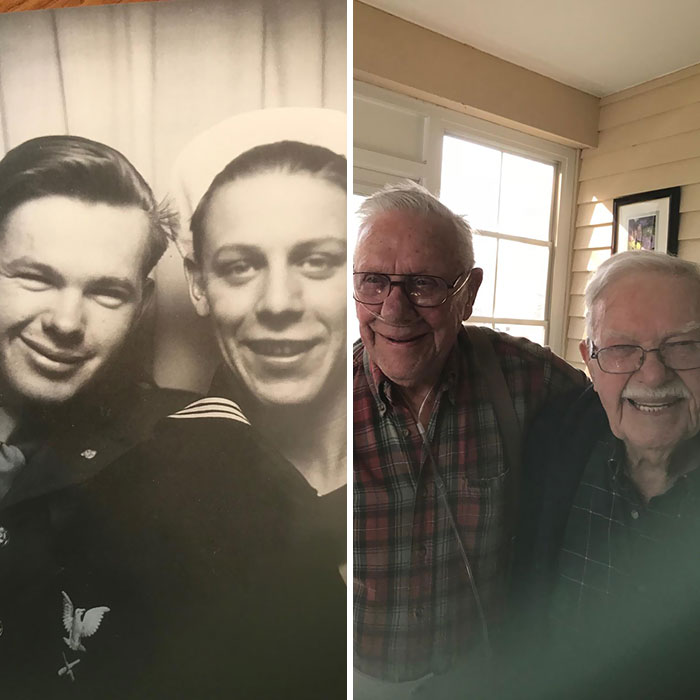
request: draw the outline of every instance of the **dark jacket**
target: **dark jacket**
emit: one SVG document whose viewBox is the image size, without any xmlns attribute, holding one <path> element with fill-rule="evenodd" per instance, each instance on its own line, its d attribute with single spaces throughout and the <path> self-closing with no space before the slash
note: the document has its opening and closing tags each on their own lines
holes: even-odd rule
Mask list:
<svg viewBox="0 0 700 700">
<path fill-rule="evenodd" d="M 82 569 L 83 557 L 76 534 L 84 527 L 81 519 L 82 493 L 89 483 L 135 445 L 146 438 L 158 420 L 191 400 L 192 395 L 187 392 L 160 389 L 147 382 L 137 383 L 123 382 L 120 390 L 113 394 L 80 399 L 52 411 L 46 409 L 27 413 L 10 441 L 22 449 L 27 462 L 12 483 L 12 488 L 0 502 L 0 602 L 0 694 L 8 699 L 72 696 L 76 692 L 67 672 L 59 676 L 58 672 L 65 664 L 63 654 L 71 651 L 62 639 L 68 635 L 63 623 L 63 591 L 67 591 L 80 608 L 82 592 L 87 582 Z"/>
<path fill-rule="evenodd" d="M 659 548 L 653 541 L 636 552 L 633 568 L 640 578 L 629 582 L 645 592 L 644 597 L 615 598 L 615 605 L 601 605 L 599 610 L 593 610 L 576 629 L 560 625 L 550 626 L 551 597 L 559 576 L 558 560 L 573 502 L 582 476 L 596 445 L 602 441 L 614 443 L 607 419 L 596 393 L 590 388 L 581 394 L 563 397 L 539 417 L 529 436 L 524 465 L 523 496 L 513 575 L 513 611 L 509 655 L 505 662 L 500 697 L 546 700 L 550 698 L 677 698 L 700 697 L 700 676 L 695 667 L 700 640 L 700 569 L 697 551 L 700 534 L 696 524 L 679 522 L 674 538 Z"/>
<path fill-rule="evenodd" d="M 153 438 L 125 455 L 118 465 L 91 483 L 84 504 L 90 527 L 82 532 L 79 549 L 87 554 L 82 567 L 90 581 L 84 604 L 111 608 L 85 655 L 84 679 L 103 697 L 136 698 L 340 698 L 346 696 L 345 589 L 332 557 L 318 546 L 313 501 L 317 496 L 295 469 L 268 446 L 232 405 L 205 400 L 160 423 Z"/>
</svg>

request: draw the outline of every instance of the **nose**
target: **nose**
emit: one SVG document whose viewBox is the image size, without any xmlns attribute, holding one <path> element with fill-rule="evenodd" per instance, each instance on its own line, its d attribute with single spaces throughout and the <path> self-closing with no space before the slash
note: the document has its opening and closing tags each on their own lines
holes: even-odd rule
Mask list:
<svg viewBox="0 0 700 700">
<path fill-rule="evenodd" d="M 669 370 L 663 363 L 660 358 L 658 350 L 647 351 L 641 368 L 634 375 L 637 381 L 639 381 L 650 387 L 662 386 L 668 379 L 668 375 L 673 370 Z"/>
<path fill-rule="evenodd" d="M 84 331 L 85 317 L 84 300 L 81 291 L 67 288 L 56 291 L 51 305 L 43 315 L 42 324 L 44 331 L 66 341 L 73 341 L 81 339 Z"/>
<path fill-rule="evenodd" d="M 381 317 L 389 321 L 398 322 L 411 320 L 415 319 L 416 313 L 415 307 L 410 301 L 406 294 L 403 284 L 392 283 L 390 291 L 381 308 Z"/>
<path fill-rule="evenodd" d="M 302 284 L 295 272 L 284 265 L 283 267 L 272 268 L 264 281 L 256 308 L 257 316 L 262 323 L 274 327 L 283 327 L 296 320 L 303 314 L 304 309 Z"/>
</svg>

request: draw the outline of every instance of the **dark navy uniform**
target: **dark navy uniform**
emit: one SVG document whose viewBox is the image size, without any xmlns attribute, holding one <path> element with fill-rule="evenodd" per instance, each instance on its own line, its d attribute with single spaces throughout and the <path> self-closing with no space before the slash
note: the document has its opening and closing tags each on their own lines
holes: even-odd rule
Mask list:
<svg viewBox="0 0 700 700">
<path fill-rule="evenodd" d="M 79 627 L 68 629 L 64 621 L 64 592 L 75 603 L 74 610 L 93 607 L 89 601 L 90 579 L 85 577 L 84 556 L 76 536 L 85 527 L 82 518 L 83 491 L 94 478 L 136 444 L 147 438 L 157 420 L 190 401 L 193 396 L 187 392 L 159 389 L 146 382 L 135 385 L 125 382 L 119 390 L 74 401 L 56 410 L 41 410 L 26 414 L 9 442 L 21 449 L 26 461 L 14 479 L 10 490 L 0 502 L 0 695 L 11 700 L 29 698 L 76 697 L 75 677 L 85 668 L 89 676 L 90 669 L 83 659 L 73 666 L 68 665 L 81 654 L 71 649 L 71 631 L 76 638 Z M 89 650 L 91 642 L 85 637 L 82 645 Z M 98 640 L 101 633 L 99 627 L 92 639 Z M 111 613 L 105 613 L 103 625 Z"/>
<path fill-rule="evenodd" d="M 83 492 L 90 523 L 75 539 L 77 549 L 85 554 L 82 568 L 84 597 L 75 604 L 110 608 L 95 636 L 85 640 L 86 651 L 72 655 L 86 659 L 75 670 L 74 690 L 81 684 L 96 697 L 181 698 L 344 698 L 346 694 L 346 592 L 333 555 L 318 542 L 315 503 L 316 495 L 296 469 L 265 444 L 233 401 L 212 397 L 198 401 L 160 423 L 153 438 L 128 453 Z"/>
</svg>

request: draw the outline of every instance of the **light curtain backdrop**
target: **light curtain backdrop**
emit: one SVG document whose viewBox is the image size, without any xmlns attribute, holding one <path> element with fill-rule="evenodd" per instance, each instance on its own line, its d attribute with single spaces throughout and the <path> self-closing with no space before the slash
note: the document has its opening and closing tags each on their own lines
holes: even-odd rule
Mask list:
<svg viewBox="0 0 700 700">
<path fill-rule="evenodd" d="M 196 134 L 234 114 L 261 108 L 292 106 L 346 109 L 346 0 L 167 0 L 160 2 L 15 13 L 0 16 L 0 145 L 3 153 L 27 139 L 45 134 L 74 134 L 104 142 L 124 153 L 147 179 L 160 199 L 168 195 L 171 169 L 179 152 Z M 157 269 L 154 350 L 154 374 L 161 385 L 205 390 L 219 356 L 205 323 L 193 313 L 186 290 L 180 257 L 172 245 Z"/>
</svg>

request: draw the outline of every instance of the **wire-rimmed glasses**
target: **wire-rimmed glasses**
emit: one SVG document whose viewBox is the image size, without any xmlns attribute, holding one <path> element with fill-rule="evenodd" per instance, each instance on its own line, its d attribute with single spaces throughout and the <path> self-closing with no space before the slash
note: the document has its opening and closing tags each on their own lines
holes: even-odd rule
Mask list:
<svg viewBox="0 0 700 700">
<path fill-rule="evenodd" d="M 636 372 L 643 366 L 647 353 L 658 352 L 659 360 L 670 370 L 688 370 L 700 368 L 700 341 L 685 340 L 681 341 L 663 342 L 656 348 L 646 349 L 638 345 L 624 344 L 598 348 L 592 343 L 590 357 L 596 360 L 600 369 L 604 372 L 612 374 L 630 374 Z"/>
<path fill-rule="evenodd" d="M 456 294 L 464 287 L 469 279 L 471 272 L 463 272 L 451 283 L 441 277 L 430 275 L 398 274 L 389 274 L 370 272 L 353 272 L 353 298 L 362 304 L 375 305 L 382 304 L 389 296 L 393 287 L 398 286 L 402 287 L 404 293 L 412 304 L 419 307 L 436 307 L 442 305 L 447 299 Z"/>
</svg>

